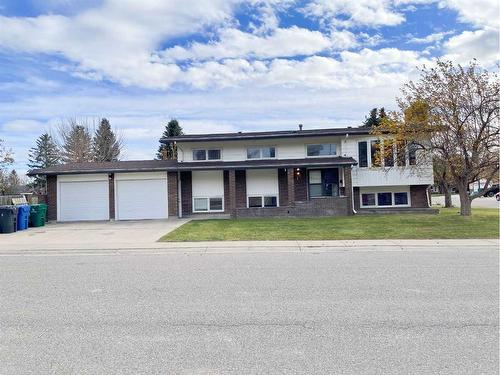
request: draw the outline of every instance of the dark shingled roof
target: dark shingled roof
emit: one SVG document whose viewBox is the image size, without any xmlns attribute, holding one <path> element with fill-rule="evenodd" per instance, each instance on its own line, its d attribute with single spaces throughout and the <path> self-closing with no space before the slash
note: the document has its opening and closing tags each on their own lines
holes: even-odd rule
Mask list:
<svg viewBox="0 0 500 375">
<path fill-rule="evenodd" d="M 177 160 L 139 160 L 137 161 L 127 161 L 105 162 L 70 163 L 57 165 L 44 169 L 34 169 L 29 171 L 27 175 L 31 176 L 39 174 L 44 175 L 52 175 L 92 173 L 109 173 L 132 172 L 161 171 L 170 170 L 177 171 Z"/>
<path fill-rule="evenodd" d="M 274 131 L 260 132 L 244 132 L 230 133 L 208 134 L 191 134 L 167 138 L 169 142 L 174 141 L 179 142 L 183 141 L 188 142 L 213 141 L 239 140 L 254 139 L 270 139 L 279 138 L 302 137 L 325 136 L 334 136 L 350 134 L 369 134 L 371 130 L 370 128 L 354 128 L 349 127 L 345 128 L 335 128 L 321 129 L 299 130 Z M 161 142 L 167 142 L 167 139 L 162 139 Z"/>
<path fill-rule="evenodd" d="M 240 161 L 212 161 L 178 162 L 175 160 L 152 160 L 108 162 L 98 163 L 94 162 L 82 163 L 61 164 L 45 169 L 35 169 L 28 172 L 29 176 L 38 175 L 53 175 L 76 174 L 105 173 L 136 172 L 165 171 L 181 171 L 219 169 L 236 169 L 240 168 L 244 169 L 269 168 L 304 167 L 314 167 L 338 165 L 353 165 L 357 163 L 352 157 L 326 157 L 324 158 L 287 159 L 250 160 Z"/>
<path fill-rule="evenodd" d="M 324 157 L 319 158 L 286 159 L 245 160 L 241 161 L 204 161 L 182 162 L 178 162 L 178 170 L 219 169 L 240 169 L 275 168 L 298 167 L 313 167 L 339 165 L 353 165 L 358 163 L 353 158 L 349 157 Z"/>
</svg>

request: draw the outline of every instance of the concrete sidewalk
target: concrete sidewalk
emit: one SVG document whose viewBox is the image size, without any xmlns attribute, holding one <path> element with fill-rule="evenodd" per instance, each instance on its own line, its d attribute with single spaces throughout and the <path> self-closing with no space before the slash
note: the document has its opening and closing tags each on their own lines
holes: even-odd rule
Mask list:
<svg viewBox="0 0 500 375">
<path fill-rule="evenodd" d="M 211 254 L 224 253 L 244 253 L 309 252 L 316 253 L 342 251 L 425 251 L 458 250 L 466 251 L 472 248 L 495 250 L 499 248 L 499 241 L 495 239 L 462 239 L 458 240 L 345 240 L 323 241 L 225 241 L 203 242 L 161 242 L 127 243 L 73 244 L 73 246 L 40 246 L 36 248 L 20 245 L 4 247 L 0 245 L 0 256 L 17 255 L 52 255 L 117 254 L 145 254 L 186 253 Z"/>
</svg>

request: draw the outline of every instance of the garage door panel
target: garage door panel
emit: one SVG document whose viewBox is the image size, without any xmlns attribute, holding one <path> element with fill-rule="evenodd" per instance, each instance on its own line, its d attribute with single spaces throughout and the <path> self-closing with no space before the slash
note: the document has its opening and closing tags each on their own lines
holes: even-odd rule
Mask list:
<svg viewBox="0 0 500 375">
<path fill-rule="evenodd" d="M 80 181 L 78 182 L 61 182 L 59 186 L 59 221 L 65 221 L 105 220 L 109 220 L 109 187 L 107 181 Z"/>
<path fill-rule="evenodd" d="M 163 219 L 168 217 L 167 205 L 167 182 L 165 177 L 161 179 L 150 179 L 122 180 L 116 181 L 116 202 L 117 220 L 123 220 L 158 219 Z"/>
</svg>

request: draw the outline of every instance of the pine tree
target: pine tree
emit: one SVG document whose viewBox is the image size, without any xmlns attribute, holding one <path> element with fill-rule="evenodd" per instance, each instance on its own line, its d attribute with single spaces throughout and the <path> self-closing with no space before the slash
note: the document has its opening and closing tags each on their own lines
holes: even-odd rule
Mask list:
<svg viewBox="0 0 500 375">
<path fill-rule="evenodd" d="M 61 127 L 60 132 L 61 130 L 62 150 L 62 161 L 65 163 L 89 162 L 93 160 L 92 146 L 92 138 L 89 130 L 86 125 L 78 125 L 75 121 L 71 121 L 68 125 Z"/>
<path fill-rule="evenodd" d="M 386 113 L 384 107 L 379 108 L 381 109 L 375 108 L 373 108 L 370 112 L 368 117 L 365 117 L 365 121 L 363 123 L 360 127 L 363 128 L 369 128 L 380 125 L 381 121 L 382 118 L 386 117 Z"/>
<path fill-rule="evenodd" d="M 122 146 L 120 141 L 112 130 L 109 121 L 104 117 L 100 122 L 99 126 L 95 133 L 93 140 L 93 156 L 94 160 L 98 162 L 113 161 L 117 161 L 120 155 Z"/>
<path fill-rule="evenodd" d="M 38 138 L 36 142 L 36 146 L 29 150 L 29 156 L 28 167 L 31 169 L 43 169 L 60 163 L 60 152 L 58 147 L 52 138 L 47 132 Z M 46 176 L 35 176 L 33 181 L 30 185 L 37 193 L 46 189 Z"/>
<path fill-rule="evenodd" d="M 183 135 L 183 131 L 179 123 L 176 119 L 171 119 L 166 126 L 163 134 L 160 140 L 160 145 L 156 155 L 156 159 L 161 160 L 173 159 L 177 159 L 177 150 L 175 145 L 173 142 L 169 142 L 169 138 L 171 137 Z"/>
</svg>

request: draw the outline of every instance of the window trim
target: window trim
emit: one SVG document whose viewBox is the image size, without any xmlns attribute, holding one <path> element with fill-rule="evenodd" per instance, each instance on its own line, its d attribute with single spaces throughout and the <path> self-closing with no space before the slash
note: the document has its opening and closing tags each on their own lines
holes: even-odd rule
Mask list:
<svg viewBox="0 0 500 375">
<path fill-rule="evenodd" d="M 255 146 L 247 146 L 245 150 L 246 154 L 246 160 L 273 160 L 278 158 L 278 149 L 276 145 L 262 146 L 257 145 Z M 264 148 L 274 148 L 275 157 L 263 157 L 262 154 L 262 149 Z M 251 149 L 258 149 L 259 151 L 259 157 L 257 158 L 248 158 L 248 150 Z"/>
<path fill-rule="evenodd" d="M 212 147 L 210 148 L 200 148 L 192 149 L 192 161 L 195 162 L 212 161 L 223 160 L 223 149 L 220 147 Z M 214 150 L 218 150 L 220 154 L 220 158 L 218 159 L 208 159 L 208 153 L 209 149 L 210 151 Z M 194 157 L 194 153 L 197 151 L 205 151 L 205 159 L 195 159 Z"/>
<path fill-rule="evenodd" d="M 279 194 L 273 194 L 269 193 L 271 194 L 264 194 L 256 195 L 258 194 L 247 195 L 246 204 L 247 208 L 275 208 L 280 207 L 279 202 Z M 250 198 L 261 198 L 261 206 L 259 207 L 250 207 L 249 202 Z M 267 197 L 275 197 L 276 199 L 276 206 L 270 206 L 266 207 L 265 204 L 265 198 Z"/>
<path fill-rule="evenodd" d="M 411 196 L 410 191 L 393 190 L 385 189 L 378 191 L 369 191 L 361 192 L 360 190 L 359 196 L 359 200 L 360 208 L 383 208 L 406 207 L 411 207 Z M 391 193 L 391 205 L 378 205 L 378 193 Z M 395 193 L 407 193 L 407 204 L 403 205 L 395 205 Z M 375 194 L 375 205 L 363 205 L 362 194 Z"/>
<path fill-rule="evenodd" d="M 339 148 L 337 143 L 330 142 L 328 143 L 316 143 L 306 144 L 305 147 L 305 152 L 306 158 L 323 158 L 327 157 L 338 156 L 338 152 L 337 154 L 338 148 Z M 313 156 L 309 156 L 308 153 L 308 148 L 309 146 L 322 145 L 326 145 L 326 144 L 335 146 L 335 154 L 321 155 Z"/>
<path fill-rule="evenodd" d="M 192 199 L 192 212 L 195 213 L 211 213 L 215 212 L 217 213 L 224 212 L 225 210 L 224 196 L 193 196 Z M 195 199 L 206 199 L 207 201 L 207 210 L 195 210 Z M 210 207 L 210 199 L 221 199 L 222 201 L 222 209 L 220 210 L 211 210 Z"/>
</svg>

